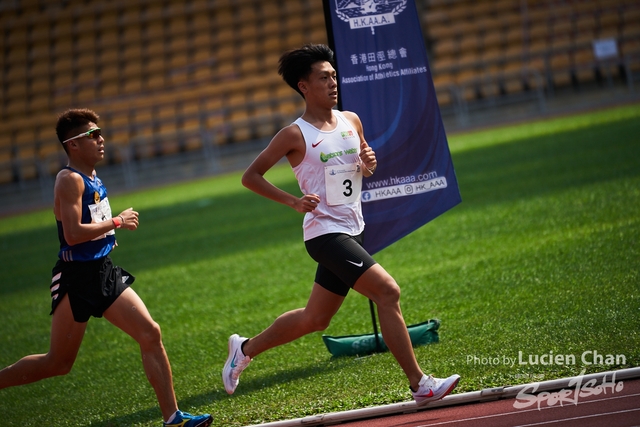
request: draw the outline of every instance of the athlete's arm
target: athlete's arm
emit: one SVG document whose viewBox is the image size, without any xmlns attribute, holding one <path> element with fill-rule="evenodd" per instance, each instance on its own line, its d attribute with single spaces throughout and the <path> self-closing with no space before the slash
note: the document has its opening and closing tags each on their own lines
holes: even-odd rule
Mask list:
<svg viewBox="0 0 640 427">
<path fill-rule="evenodd" d="M 314 194 L 303 195 L 299 198 L 275 186 L 264 178 L 264 174 L 269 170 L 279 161 L 286 156 L 292 166 L 297 166 L 304 156 L 304 141 L 299 128 L 295 125 L 290 125 L 279 131 L 266 148 L 261 152 L 244 173 L 242 179 L 242 184 L 247 188 L 262 196 L 282 204 L 289 206 L 302 213 L 313 211 L 321 200 Z"/>
<path fill-rule="evenodd" d="M 373 175 L 377 166 L 377 161 L 374 150 L 369 146 L 364 137 L 364 132 L 362 122 L 356 113 L 347 111 L 343 111 L 343 113 L 350 123 L 354 126 L 358 133 L 360 138 L 360 151 L 359 155 L 362 162 L 365 167 L 362 174 L 366 177 Z"/>
<path fill-rule="evenodd" d="M 82 196 L 84 189 L 84 181 L 78 174 L 63 170 L 57 176 L 54 188 L 54 213 L 57 219 L 62 222 L 65 240 L 70 246 L 89 241 L 115 228 L 112 221 L 106 221 L 99 223 L 82 224 Z M 123 227 L 133 230 L 137 228 L 138 222 L 138 213 L 130 209 L 119 214 L 123 220 Z"/>
</svg>

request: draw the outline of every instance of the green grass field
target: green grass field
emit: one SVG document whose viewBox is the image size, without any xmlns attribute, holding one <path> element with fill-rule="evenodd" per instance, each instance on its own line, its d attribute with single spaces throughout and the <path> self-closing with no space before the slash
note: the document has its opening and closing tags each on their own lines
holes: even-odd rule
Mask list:
<svg viewBox="0 0 640 427">
<path fill-rule="evenodd" d="M 456 393 L 496 386 L 518 384 L 640 365 L 640 104 L 574 116 L 471 133 L 449 137 L 463 203 L 375 256 L 403 288 L 402 305 L 407 324 L 435 318 L 441 319 L 440 342 L 415 349 L 423 369 L 442 377 L 456 372 L 463 376 Z M 248 337 L 261 331 L 281 312 L 305 305 L 316 268 L 302 246 L 301 214 L 244 190 L 239 173 L 123 195 L 110 195 L 114 212 L 132 206 L 140 212 L 141 227 L 135 232 L 117 231 L 119 246 L 111 257 L 137 277 L 134 287 L 163 329 L 164 342 L 171 361 L 180 409 L 186 412 L 214 414 L 214 426 L 238 426 L 410 400 L 406 379 L 389 353 L 360 358 L 331 358 L 318 332 L 259 356 L 244 373 L 235 396 L 226 395 L 220 379 L 228 335 L 235 332 Z M 161 417 L 154 394 L 145 377 L 136 343 L 103 319 L 91 319 L 76 364 L 69 375 L 0 391 L 3 425 L 40 426 L 159 426 Z M 0 368 L 26 355 L 48 351 L 50 325 L 49 281 L 57 250 L 56 227 L 51 209 L 0 220 Z M 338 336 L 372 331 L 367 299 L 352 292 L 325 333 Z M 503 364 L 521 353 L 526 363 L 530 355 L 575 355 L 576 364 Z M 270 171 L 269 180 L 293 192 L 298 190 L 291 171 L 283 166 Z M 625 362 L 586 364 L 581 355 L 624 355 Z"/>
</svg>

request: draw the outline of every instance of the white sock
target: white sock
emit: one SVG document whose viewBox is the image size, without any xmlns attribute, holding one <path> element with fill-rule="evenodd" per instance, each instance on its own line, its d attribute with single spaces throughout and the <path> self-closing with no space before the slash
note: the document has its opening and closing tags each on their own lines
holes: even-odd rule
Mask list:
<svg viewBox="0 0 640 427">
<path fill-rule="evenodd" d="M 166 423 L 171 423 L 176 417 L 179 411 L 179 410 L 175 412 L 169 419 L 164 422 Z"/>
</svg>

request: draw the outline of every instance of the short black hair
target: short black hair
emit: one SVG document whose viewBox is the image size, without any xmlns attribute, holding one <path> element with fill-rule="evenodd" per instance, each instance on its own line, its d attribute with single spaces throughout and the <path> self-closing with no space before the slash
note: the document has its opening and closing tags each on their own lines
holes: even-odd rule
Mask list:
<svg viewBox="0 0 640 427">
<path fill-rule="evenodd" d="M 69 109 L 59 115 L 56 127 L 56 134 L 66 152 L 67 150 L 66 146 L 62 142 L 80 132 L 79 128 L 86 125 L 91 122 L 97 124 L 99 120 L 99 115 L 90 109 Z"/>
<path fill-rule="evenodd" d="M 328 62 L 335 67 L 334 60 L 334 53 L 329 47 L 323 44 L 306 44 L 300 48 L 288 51 L 281 56 L 279 60 L 278 74 L 282 76 L 285 82 L 304 98 L 304 96 L 298 87 L 298 82 L 311 74 L 313 64 L 317 62 L 324 61 Z"/>
</svg>

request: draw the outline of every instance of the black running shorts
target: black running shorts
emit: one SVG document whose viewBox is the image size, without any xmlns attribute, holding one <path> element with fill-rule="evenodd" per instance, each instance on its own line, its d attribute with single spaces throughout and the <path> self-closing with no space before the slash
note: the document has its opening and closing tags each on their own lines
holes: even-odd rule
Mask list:
<svg viewBox="0 0 640 427">
<path fill-rule="evenodd" d="M 308 253 L 318 264 L 315 278 L 315 282 L 324 288 L 338 295 L 345 296 L 364 272 L 377 263 L 362 246 L 363 234 L 352 236 L 342 233 L 331 233 L 308 240 L 305 244 Z"/>
<path fill-rule="evenodd" d="M 81 323 L 87 322 L 91 316 L 102 317 L 103 314 L 119 296 L 122 292 L 134 282 L 135 277 L 123 269 L 113 264 L 109 256 L 95 260 L 89 261 L 77 261 L 65 262 L 59 259 L 52 271 L 52 280 L 50 288 L 52 301 L 51 315 L 65 294 L 68 294 L 71 307 L 75 321 Z"/>
</svg>

